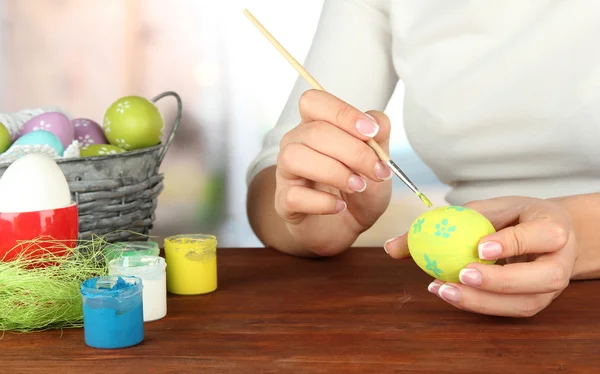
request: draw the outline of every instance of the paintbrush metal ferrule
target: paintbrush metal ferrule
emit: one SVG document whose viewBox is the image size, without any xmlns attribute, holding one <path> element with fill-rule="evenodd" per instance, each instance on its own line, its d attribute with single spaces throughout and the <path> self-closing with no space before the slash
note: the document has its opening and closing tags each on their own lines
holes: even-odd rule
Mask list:
<svg viewBox="0 0 600 374">
<path fill-rule="evenodd" d="M 418 189 L 414 183 L 410 179 L 398 166 L 394 161 L 390 159 L 387 163 L 388 165 L 395 175 L 399 177 L 419 198 L 427 207 L 432 207 L 433 205 L 429 199 L 421 192 Z"/>
<path fill-rule="evenodd" d="M 409 178 L 398 166 L 393 160 L 389 160 L 387 163 L 390 168 L 394 174 L 400 178 L 414 193 L 418 193 L 419 192 L 416 186 Z"/>
</svg>

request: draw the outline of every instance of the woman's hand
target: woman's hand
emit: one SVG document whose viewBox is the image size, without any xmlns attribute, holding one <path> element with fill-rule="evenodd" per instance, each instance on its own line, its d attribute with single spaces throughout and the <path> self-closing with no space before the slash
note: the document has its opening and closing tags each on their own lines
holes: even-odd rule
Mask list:
<svg viewBox="0 0 600 374">
<path fill-rule="evenodd" d="M 387 208 L 391 194 L 391 169 L 379 160 L 376 154 L 365 142 L 372 137 L 387 151 L 389 144 L 390 124 L 388 119 L 383 113 L 371 111 L 367 115 L 332 95 L 323 91 L 311 90 L 302 95 L 299 106 L 302 121 L 296 128 L 285 135 L 281 142 L 276 172 L 275 211 L 284 221 L 289 232 L 299 247 L 317 255 L 334 255 L 350 247 L 359 235 L 373 224 Z"/>
<path fill-rule="evenodd" d="M 528 317 L 536 314 L 545 308 L 568 286 L 577 261 L 576 238 L 567 213 L 562 206 L 552 201 L 525 197 L 503 197 L 487 200 L 476 201 L 464 205 L 481 213 L 491 221 L 497 232 L 481 239 L 479 246 L 479 257 L 483 259 L 505 259 L 507 264 L 486 265 L 478 263 L 469 264 L 460 273 L 460 283 L 446 283 L 436 280 L 429 285 L 428 290 L 444 300 L 462 310 L 491 315 L 517 317 Z M 406 234 L 386 244 L 386 251 L 394 258 L 401 258 L 409 256 Z"/>
</svg>

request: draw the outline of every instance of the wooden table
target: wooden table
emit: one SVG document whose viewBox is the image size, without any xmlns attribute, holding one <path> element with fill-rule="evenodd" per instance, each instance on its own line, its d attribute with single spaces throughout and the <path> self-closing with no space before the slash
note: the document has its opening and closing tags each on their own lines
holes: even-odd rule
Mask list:
<svg viewBox="0 0 600 374">
<path fill-rule="evenodd" d="M 200 296 L 169 296 L 167 318 L 147 324 L 145 342 L 133 348 L 109 351 L 92 349 L 84 345 L 83 330 L 52 331 L 20 335 L 7 333 L 0 342 L 0 372 L 101 373 L 223 372 L 238 373 L 383 373 L 398 372 L 473 373 L 600 372 L 600 282 L 581 282 L 572 284 L 549 308 L 531 319 L 512 319 L 488 317 L 459 311 L 427 292 L 429 277 L 410 260 L 398 261 L 390 259 L 381 248 L 351 249 L 337 258 L 314 260 L 294 258 L 266 249 L 219 249 L 219 289 L 211 294 Z"/>
</svg>

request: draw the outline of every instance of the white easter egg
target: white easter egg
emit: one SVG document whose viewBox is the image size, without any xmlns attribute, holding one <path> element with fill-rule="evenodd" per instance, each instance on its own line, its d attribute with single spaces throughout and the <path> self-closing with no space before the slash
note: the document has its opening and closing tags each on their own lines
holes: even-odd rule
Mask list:
<svg viewBox="0 0 600 374">
<path fill-rule="evenodd" d="M 16 213 L 49 210 L 65 207 L 72 203 L 70 190 L 65 176 L 59 166 L 50 157 L 36 153 L 32 153 L 23 156 L 12 163 L 6 170 L 0 179 L 0 212 L 7 213 Z"/>
</svg>

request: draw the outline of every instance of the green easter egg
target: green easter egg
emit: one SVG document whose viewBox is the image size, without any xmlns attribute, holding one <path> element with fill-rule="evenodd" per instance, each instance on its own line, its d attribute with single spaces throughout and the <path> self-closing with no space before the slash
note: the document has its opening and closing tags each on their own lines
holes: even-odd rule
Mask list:
<svg viewBox="0 0 600 374">
<path fill-rule="evenodd" d="M 0 124 L 0 153 L 4 152 L 10 147 L 11 143 L 11 138 L 9 133 L 6 127 L 1 123 Z"/>
<path fill-rule="evenodd" d="M 144 148 L 160 144 L 162 136 L 164 123 L 161 115 L 157 107 L 150 101 L 142 97 L 136 96 L 127 96 L 121 98 L 112 104 L 106 112 L 103 126 L 106 137 L 111 144 L 126 150 L 132 150 Z"/>
<path fill-rule="evenodd" d="M 487 264 L 492 264 L 496 261 L 488 261 L 479 259 L 478 252 L 479 241 L 485 236 L 494 233 L 495 229 L 487 218 L 475 210 L 459 206 L 446 206 L 427 211 L 417 218 L 412 225 L 408 234 L 408 247 L 412 258 L 421 269 L 433 277 L 443 281 L 459 282 L 459 272 L 470 263 L 477 262 Z"/>
<path fill-rule="evenodd" d="M 83 157 L 106 156 L 119 154 L 127 151 L 116 146 L 108 144 L 92 144 L 84 149 L 80 149 L 80 156 Z"/>
</svg>

